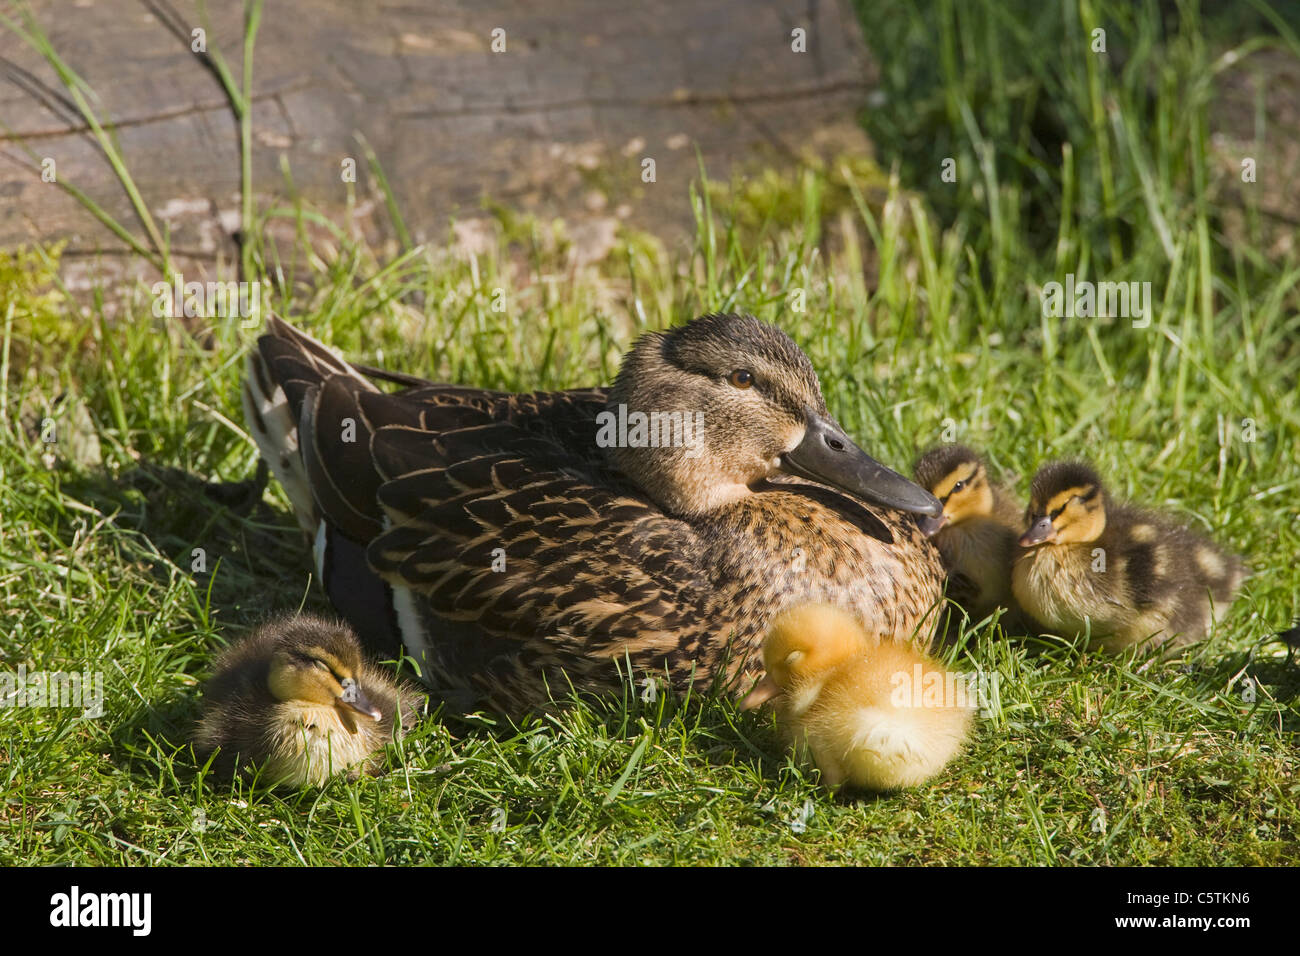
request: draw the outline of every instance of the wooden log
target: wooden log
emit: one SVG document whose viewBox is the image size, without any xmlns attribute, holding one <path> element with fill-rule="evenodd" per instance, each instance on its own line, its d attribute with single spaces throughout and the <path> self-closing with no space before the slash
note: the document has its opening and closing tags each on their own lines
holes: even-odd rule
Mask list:
<svg viewBox="0 0 1300 956">
<path fill-rule="evenodd" d="M 803 153 L 868 148 L 856 119 L 872 83 L 872 69 L 848 0 L 639 0 L 550 0 L 546 3 L 458 0 L 373 6 L 350 0 L 267 0 L 256 44 L 252 119 L 255 193 L 263 206 L 288 196 L 281 163 L 287 163 L 297 192 L 340 222 L 349 196 L 343 164 L 355 162 L 358 227 L 372 239 L 394 232 L 356 134 L 373 147 L 415 240 L 443 240 L 450 218 L 478 215 L 485 197 L 545 215 L 625 220 L 668 236 L 681 236 L 691 224 L 687 184 L 698 175 L 696 147 L 712 177 L 755 164 L 793 165 Z M 237 122 L 208 59 L 218 48 L 238 78 L 242 67 L 241 9 L 233 0 L 210 4 L 206 25 L 194 3 L 167 0 L 35 0 L 33 14 L 60 54 L 97 94 L 92 103 L 113 134 L 145 200 L 179 252 L 201 258 L 230 257 L 239 220 L 240 169 Z M 145 235 L 122 187 L 49 65 L 13 32 L 0 30 L 0 245 L 67 238 L 73 252 L 110 258 L 126 246 L 71 197 L 41 177 L 42 163 L 92 197 L 136 235 Z M 204 28 L 207 53 L 190 50 L 198 28 Z M 806 52 L 795 52 L 794 30 L 806 30 Z M 654 182 L 644 182 L 646 159 L 654 160 Z"/>
</svg>

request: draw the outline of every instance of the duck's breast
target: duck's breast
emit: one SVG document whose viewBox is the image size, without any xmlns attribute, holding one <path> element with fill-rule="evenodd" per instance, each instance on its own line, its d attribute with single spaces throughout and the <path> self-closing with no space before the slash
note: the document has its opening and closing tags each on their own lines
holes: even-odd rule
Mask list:
<svg viewBox="0 0 1300 956">
<path fill-rule="evenodd" d="M 929 640 L 933 633 L 943 576 L 939 555 L 909 516 L 884 509 L 876 510 L 821 486 L 801 485 L 760 491 L 736 502 L 710 522 L 706 563 L 715 581 L 715 594 L 723 605 L 717 616 L 733 622 L 741 647 L 756 651 L 773 617 L 786 608 L 809 602 L 827 603 L 855 611 L 874 640 Z"/>
</svg>

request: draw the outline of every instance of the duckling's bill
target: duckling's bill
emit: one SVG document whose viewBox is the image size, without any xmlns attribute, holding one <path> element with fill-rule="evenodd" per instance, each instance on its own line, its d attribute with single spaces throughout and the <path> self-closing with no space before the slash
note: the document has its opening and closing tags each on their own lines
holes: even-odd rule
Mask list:
<svg viewBox="0 0 1300 956">
<path fill-rule="evenodd" d="M 355 679 L 351 677 L 346 677 L 340 682 L 344 692 L 338 698 L 339 704 L 373 720 L 380 720 L 383 715 L 381 711 L 364 693 Z"/>
<path fill-rule="evenodd" d="M 948 522 L 948 518 L 944 513 L 937 516 L 926 515 L 921 518 L 919 522 L 919 526 L 922 532 L 926 537 L 931 538 L 946 526 Z"/>
<path fill-rule="evenodd" d="M 784 691 L 769 673 L 762 678 L 740 703 L 740 710 L 752 710 L 780 695 Z"/>
<path fill-rule="evenodd" d="M 1050 541 L 1056 536 L 1056 529 L 1050 516 L 1045 515 L 1035 519 L 1027 531 L 1022 534 L 1018 542 L 1021 547 L 1028 548 Z"/>
</svg>

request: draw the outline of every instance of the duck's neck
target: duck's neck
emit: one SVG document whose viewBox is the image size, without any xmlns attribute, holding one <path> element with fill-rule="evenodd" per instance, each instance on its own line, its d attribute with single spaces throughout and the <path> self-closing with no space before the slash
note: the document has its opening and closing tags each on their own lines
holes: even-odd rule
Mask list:
<svg viewBox="0 0 1300 956">
<path fill-rule="evenodd" d="M 690 412 L 642 413 L 615 403 L 611 402 L 597 417 L 597 442 L 610 466 L 620 472 L 668 514 L 684 518 L 699 517 L 713 513 L 752 493 L 742 476 L 732 475 L 706 452 L 698 423 L 689 422 Z"/>
</svg>

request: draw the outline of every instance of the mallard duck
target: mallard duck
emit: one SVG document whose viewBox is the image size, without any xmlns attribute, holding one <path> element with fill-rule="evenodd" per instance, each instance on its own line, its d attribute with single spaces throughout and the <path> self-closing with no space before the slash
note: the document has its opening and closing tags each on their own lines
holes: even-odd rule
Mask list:
<svg viewBox="0 0 1300 956">
<path fill-rule="evenodd" d="M 213 674 L 205 686 L 203 713 L 195 734 L 195 747 L 202 760 L 219 750 L 214 766 L 227 776 L 240 766 L 260 767 L 267 782 L 291 786 L 321 785 L 334 773 L 354 769 L 374 769 L 376 755 L 391 738 L 396 721 L 408 727 L 420 711 L 422 696 L 364 659 L 358 638 L 347 626 L 315 616 L 297 615 L 274 618 L 225 651 L 215 662 Z"/>
<path fill-rule="evenodd" d="M 666 678 L 679 690 L 696 681 L 718 681 L 740 693 L 744 676 L 761 670 L 759 647 L 773 617 L 789 605 L 815 600 L 839 604 L 857 614 L 873 637 L 929 640 L 944 578 L 938 555 L 907 512 L 938 515 L 935 497 L 862 452 L 828 413 L 812 363 L 783 331 L 749 316 L 708 315 L 671 330 L 643 334 L 628 352 L 612 387 L 518 394 L 441 384 L 349 364 L 308 336 L 275 318 L 249 357 L 243 401 L 250 432 L 290 498 L 299 522 L 313 541 L 318 573 L 334 605 L 370 646 L 388 654 L 404 644 L 425 682 L 452 708 L 486 706 L 511 715 L 580 693 L 615 691 L 631 671 Z"/>
<path fill-rule="evenodd" d="M 776 618 L 762 648 L 767 673 L 741 704 L 747 710 L 777 696 L 779 720 L 798 753 L 811 758 L 829 786 L 849 785 L 874 790 L 889 790 L 920 784 L 936 775 L 960 750 L 973 717 L 975 701 L 967 699 L 965 686 L 958 677 L 905 642 L 871 642 L 857 618 L 836 607 L 814 604 L 789 609 Z"/>
<path fill-rule="evenodd" d="M 972 621 L 979 622 L 999 608 L 1010 610 L 1009 620 L 1016 617 L 1011 585 L 1011 565 L 1019 553 L 1017 543 L 1024 514 L 1011 491 L 992 483 L 984 457 L 964 445 L 954 444 L 933 448 L 918 459 L 913 470 L 917 482 L 937 497 L 944 509 L 940 516 L 922 518 L 920 526 L 938 548 L 949 574 L 948 597 L 964 609 Z"/>
<path fill-rule="evenodd" d="M 1043 466 L 1033 478 L 1027 528 L 1018 543 L 1025 551 L 1013 565 L 1013 592 L 1022 609 L 1048 631 L 1073 636 L 1088 633 L 1096 645 L 1113 652 L 1136 645 L 1182 644 L 1202 637 L 1230 605 L 1244 574 L 1240 559 L 1168 519 L 1111 500 L 1094 468 L 1081 462 L 1054 462 Z"/>
</svg>

